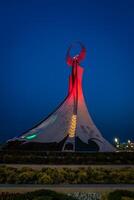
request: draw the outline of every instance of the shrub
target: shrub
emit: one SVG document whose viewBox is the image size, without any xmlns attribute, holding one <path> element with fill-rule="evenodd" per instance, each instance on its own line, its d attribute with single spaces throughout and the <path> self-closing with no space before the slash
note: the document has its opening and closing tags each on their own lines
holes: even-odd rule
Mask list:
<svg viewBox="0 0 134 200">
<path fill-rule="evenodd" d="M 74 200 L 76 199 L 72 197 L 68 197 L 67 195 L 60 193 L 55 192 L 50 190 L 39 190 L 32 192 L 28 192 L 24 194 L 14 193 L 1 193 L 0 196 L 0 200 Z"/>
<path fill-rule="evenodd" d="M 122 168 L 118 169 L 114 168 L 113 169 L 105 168 L 98 168 L 100 167 L 94 168 L 73 168 L 75 169 L 67 168 L 55 168 L 57 169 L 51 168 L 44 168 L 40 170 L 24 167 L 21 169 L 13 168 L 5 166 L 0 166 L 0 183 L 13 183 L 28 184 L 32 183 L 33 184 L 37 183 L 44 184 L 63 184 L 61 183 L 68 184 L 79 184 L 100 183 L 134 183 L 134 168 Z"/>
<path fill-rule="evenodd" d="M 100 152 L 90 153 L 82 152 L 84 153 L 74 152 L 54 152 L 40 151 L 36 150 L 36 151 L 17 150 L 13 149 L 15 150 L 1 150 L 0 153 L 0 163 L 13 163 L 40 164 L 112 164 L 110 163 L 117 164 L 134 164 L 134 153 L 132 152 L 115 152 L 111 153 L 111 152 L 104 153 Z"/>
<path fill-rule="evenodd" d="M 30 183 L 34 183 L 35 181 L 35 172 L 29 171 L 25 172 L 21 172 L 18 176 L 18 183 L 24 183 L 22 184 Z"/>
<path fill-rule="evenodd" d="M 123 190 L 116 190 L 114 191 L 109 193 L 108 198 L 108 200 L 122 200 L 122 197 L 126 197 L 132 199 L 133 200 L 134 198 L 134 192 L 133 191 Z"/>
<path fill-rule="evenodd" d="M 42 173 L 39 178 L 38 181 L 38 183 L 43 184 L 52 184 L 53 182 L 53 181 L 50 176 L 45 173 Z"/>
</svg>

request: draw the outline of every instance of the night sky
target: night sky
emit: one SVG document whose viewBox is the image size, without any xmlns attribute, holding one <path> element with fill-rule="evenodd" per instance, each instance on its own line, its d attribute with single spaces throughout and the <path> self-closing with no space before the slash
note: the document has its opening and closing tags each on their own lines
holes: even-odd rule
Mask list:
<svg viewBox="0 0 134 200">
<path fill-rule="evenodd" d="M 87 54 L 85 61 L 81 64 L 84 68 L 83 87 L 85 97 L 89 111 L 96 125 L 107 139 L 112 142 L 114 137 L 117 136 L 123 141 L 130 139 L 134 139 L 134 0 L 41 0 L 30 1 L 28 0 L 10 0 L 0 1 L 0 142 L 21 134 L 39 122 L 57 107 L 67 94 L 68 82 L 68 76 L 71 70 L 67 65 L 65 59 L 66 51 L 70 44 L 75 41 L 80 41 L 86 46 Z"/>
</svg>

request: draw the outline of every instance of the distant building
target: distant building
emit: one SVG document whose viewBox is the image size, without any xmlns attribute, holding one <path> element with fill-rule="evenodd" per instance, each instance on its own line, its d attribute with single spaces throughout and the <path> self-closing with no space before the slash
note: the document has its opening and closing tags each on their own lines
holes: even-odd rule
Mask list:
<svg viewBox="0 0 134 200">
<path fill-rule="evenodd" d="M 121 143 L 119 139 L 117 138 L 115 138 L 115 146 L 118 152 L 119 151 L 131 151 L 129 152 L 134 151 L 134 142 L 133 142 L 130 140 L 129 140 L 126 142 Z"/>
</svg>

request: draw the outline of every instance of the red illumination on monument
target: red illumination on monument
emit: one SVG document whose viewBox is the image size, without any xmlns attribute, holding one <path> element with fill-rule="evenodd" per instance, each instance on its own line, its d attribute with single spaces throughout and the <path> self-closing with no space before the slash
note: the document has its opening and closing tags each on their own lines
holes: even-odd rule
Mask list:
<svg viewBox="0 0 134 200">
<path fill-rule="evenodd" d="M 72 66 L 72 72 L 69 78 L 69 94 L 72 94 L 73 92 L 74 102 L 74 110 L 73 114 L 77 115 L 78 101 L 81 101 L 82 93 L 82 82 L 83 68 L 79 65 L 81 60 L 82 61 L 85 57 L 86 53 L 86 50 L 84 46 L 79 42 L 78 43 L 80 44 L 81 48 L 81 52 L 77 55 L 73 57 L 70 56 L 70 52 L 73 47 L 73 45 L 70 46 L 67 52 L 66 61 L 67 59 L 67 64 L 70 66 Z"/>
<path fill-rule="evenodd" d="M 95 125 L 88 111 L 84 97 L 82 87 L 82 78 L 84 69 L 80 66 L 80 62 L 84 59 L 86 54 L 86 50 L 84 46 L 79 42 L 78 43 L 81 48 L 80 53 L 72 57 L 70 54 L 70 52 L 75 45 L 75 44 L 70 46 L 67 52 L 66 59 L 68 65 L 72 67 L 71 71 L 71 75 L 69 77 L 69 82 L 68 95 L 55 111 L 53 112 L 41 122 L 37 125 L 28 131 L 17 138 L 16 138 L 21 145 L 18 147 L 27 148 L 34 148 L 34 144 L 35 145 L 44 150 L 63 151 L 98 151 L 102 152 L 109 151 L 115 151 L 114 147 L 102 136 L 100 132 Z"/>
</svg>

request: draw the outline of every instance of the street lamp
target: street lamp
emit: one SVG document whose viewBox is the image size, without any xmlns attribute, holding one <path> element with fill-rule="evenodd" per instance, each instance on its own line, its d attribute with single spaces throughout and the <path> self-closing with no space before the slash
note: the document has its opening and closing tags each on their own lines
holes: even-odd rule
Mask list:
<svg viewBox="0 0 134 200">
<path fill-rule="evenodd" d="M 128 144 L 132 143 L 130 142 L 132 141 L 128 140 Z"/>
<path fill-rule="evenodd" d="M 114 141 L 116 148 L 120 148 L 119 139 L 115 137 L 114 140 Z"/>
<path fill-rule="evenodd" d="M 118 138 L 114 138 L 115 143 L 118 144 L 119 142 Z"/>
</svg>

